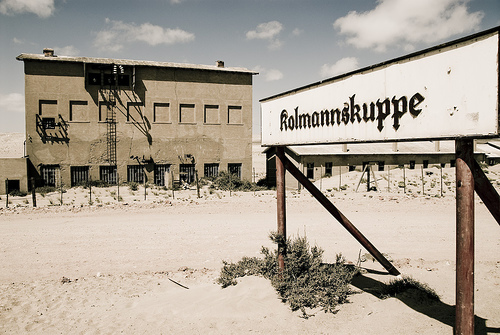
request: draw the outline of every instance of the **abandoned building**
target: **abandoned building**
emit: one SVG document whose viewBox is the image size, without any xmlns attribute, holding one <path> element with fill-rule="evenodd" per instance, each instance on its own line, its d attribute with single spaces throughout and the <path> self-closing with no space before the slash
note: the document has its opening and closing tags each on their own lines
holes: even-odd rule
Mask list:
<svg viewBox="0 0 500 335">
<path fill-rule="evenodd" d="M 162 62 L 80 57 L 55 56 L 53 49 L 44 49 L 44 54 L 21 54 L 16 59 L 24 62 L 26 135 L 25 152 L 28 178 L 18 178 L 21 182 L 20 189 L 28 189 L 28 179 L 36 178 L 36 185 L 75 186 L 93 179 L 112 184 L 119 182 L 147 182 L 162 186 L 170 186 L 173 181 L 193 182 L 198 174 L 200 178 L 217 176 L 220 171 L 227 171 L 243 179 L 252 179 L 252 78 L 257 73 L 243 68 L 225 67 L 221 60 L 212 66 Z"/>
</svg>

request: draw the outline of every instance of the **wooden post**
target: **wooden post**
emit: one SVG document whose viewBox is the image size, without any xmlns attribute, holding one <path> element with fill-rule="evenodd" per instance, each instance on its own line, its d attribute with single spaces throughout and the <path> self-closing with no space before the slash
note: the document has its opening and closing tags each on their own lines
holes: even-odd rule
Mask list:
<svg viewBox="0 0 500 335">
<path fill-rule="evenodd" d="M 199 182 L 198 171 L 196 169 L 195 173 L 196 179 L 197 195 L 197 198 L 200 198 L 200 191 Z"/>
<path fill-rule="evenodd" d="M 117 176 L 116 180 L 117 186 L 117 200 L 119 203 L 120 199 L 119 182 L 119 173 L 117 172 L 116 176 Z"/>
<path fill-rule="evenodd" d="M 443 197 L 443 173 L 442 168 L 443 168 L 441 164 L 440 165 L 440 187 L 441 191 L 440 189 L 441 194 L 440 192 L 441 197 Z"/>
<path fill-rule="evenodd" d="M 390 166 L 386 167 L 388 168 L 388 183 L 387 190 L 389 194 L 390 191 Z"/>
<path fill-rule="evenodd" d="M 404 189 L 404 195 L 406 192 L 406 183 L 405 170 L 405 166 L 403 163 L 403 179 L 404 185 L 403 183 Z"/>
<path fill-rule="evenodd" d="M 146 176 L 146 170 L 144 164 L 143 166 L 143 175 L 144 191 L 144 199 L 146 202 L 147 198 L 147 193 Z"/>
<path fill-rule="evenodd" d="M 426 196 L 425 195 L 424 180 L 423 164 L 421 167 L 421 174 L 422 190 L 422 195 Z"/>
<path fill-rule="evenodd" d="M 6 208 L 8 208 L 9 202 L 9 186 L 8 179 L 6 179 L 5 182 L 6 198 Z"/>
<path fill-rule="evenodd" d="M 62 178 L 62 174 L 60 174 L 60 204 L 63 205 L 63 187 Z"/>
<path fill-rule="evenodd" d="M 285 154 L 284 153 L 284 147 L 276 147 L 276 179 L 277 201 L 277 231 L 278 235 L 282 236 L 278 245 L 278 263 L 280 272 L 284 271 L 285 268 L 284 259 L 286 252 L 286 208 L 285 181 L 285 174 L 286 172 L 282 158 Z"/>
<path fill-rule="evenodd" d="M 36 200 L 36 189 L 35 178 L 33 177 L 31 177 L 31 182 L 32 200 L 32 205 L 33 207 L 37 207 Z"/>
<path fill-rule="evenodd" d="M 92 205 L 92 178 L 90 175 L 89 182 L 89 205 Z"/>
<path fill-rule="evenodd" d="M 456 305 L 455 334 L 474 334 L 474 183 L 473 172 L 474 167 L 473 146 L 473 139 L 458 139 L 455 141 L 456 155 Z"/>
<path fill-rule="evenodd" d="M 370 185 L 370 179 L 371 167 L 369 163 L 368 163 L 366 168 L 367 174 L 367 192 L 369 192 L 371 188 Z"/>
<path fill-rule="evenodd" d="M 339 191 L 341 191 L 342 181 L 342 166 L 339 166 Z"/>
</svg>

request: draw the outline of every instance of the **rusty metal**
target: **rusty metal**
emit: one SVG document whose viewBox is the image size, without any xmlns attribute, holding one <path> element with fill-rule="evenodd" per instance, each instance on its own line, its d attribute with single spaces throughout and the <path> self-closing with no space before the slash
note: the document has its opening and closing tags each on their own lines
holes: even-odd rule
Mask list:
<svg viewBox="0 0 500 335">
<path fill-rule="evenodd" d="M 338 220 L 351 234 L 390 274 L 397 276 L 401 273 L 370 243 L 370 242 L 326 197 L 323 193 L 316 188 L 313 183 L 309 181 L 307 177 L 302 173 L 295 166 L 285 155 L 283 150 L 279 151 L 277 149 L 277 168 L 278 166 L 278 158 L 286 169 L 322 204 L 324 208 Z"/>
<path fill-rule="evenodd" d="M 473 171 L 474 183 L 474 187 L 476 192 L 486 206 L 499 225 L 500 223 L 500 196 L 490 182 L 478 163 L 474 159 L 474 167 Z"/>
<path fill-rule="evenodd" d="M 474 181 L 473 172 L 474 168 L 473 139 L 458 139 L 455 141 L 456 157 L 456 303 L 455 334 L 474 334 Z"/>
<path fill-rule="evenodd" d="M 285 181 L 285 177 L 286 171 L 283 162 L 283 157 L 287 158 L 286 157 L 284 151 L 284 147 L 276 147 L 276 179 L 277 201 L 277 233 L 284 238 L 280 238 L 278 246 L 278 257 L 279 271 L 283 271 L 285 269 L 284 258 L 286 251 L 286 206 Z"/>
</svg>

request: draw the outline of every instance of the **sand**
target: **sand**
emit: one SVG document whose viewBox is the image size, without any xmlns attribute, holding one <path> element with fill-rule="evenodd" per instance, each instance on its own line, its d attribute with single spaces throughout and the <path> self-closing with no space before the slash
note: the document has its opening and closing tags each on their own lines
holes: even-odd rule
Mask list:
<svg viewBox="0 0 500 335">
<path fill-rule="evenodd" d="M 126 187 L 119 188 L 123 201 L 117 201 L 117 188 L 93 188 L 91 205 L 89 189 L 75 188 L 63 193 L 63 205 L 57 192 L 37 196 L 38 208 L 31 207 L 31 196 L 11 198 L 10 208 L 5 208 L 5 195 L 0 200 L 0 333 L 11 334 L 239 334 L 243 333 L 272 334 L 308 333 L 315 334 L 449 334 L 453 332 L 455 296 L 455 206 L 453 169 L 444 169 L 448 183 L 441 198 L 437 170 L 431 170 L 422 193 L 419 181 L 421 170 L 407 171 L 408 187 L 406 195 L 399 186 L 398 169 L 391 172 L 391 184 L 387 192 L 387 176 L 378 173 L 380 192 L 366 192 L 366 186 L 355 191 L 360 175 L 357 171 L 343 176 L 342 184 L 348 185 L 346 190 L 338 190 L 339 176 L 315 182 L 353 223 L 401 272 L 429 285 L 441 296 L 441 303 L 422 302 L 408 294 L 382 300 L 374 292 L 378 285 L 393 279 L 378 263 L 370 260 L 360 263 L 365 272 L 353 281 L 349 303 L 340 305 L 336 314 L 314 310 L 311 318 L 305 319 L 281 302 L 268 281 L 255 276 L 242 278 L 236 286 L 223 289 L 215 283 L 223 261 L 237 261 L 244 256 L 259 256 L 261 246 L 274 247 L 268 238 L 269 232 L 276 229 L 276 197 L 273 191 L 245 192 L 229 192 L 202 190 L 199 199 L 195 189 L 176 192 L 174 199 L 170 190 L 150 189 L 144 201 L 144 189 L 133 192 Z M 500 333 L 500 226 L 476 197 L 475 309 L 477 334 Z M 366 252 L 353 237 L 324 210 L 307 192 L 289 191 L 287 195 L 287 228 L 289 235 L 307 235 L 310 242 L 323 248 L 326 261 L 333 262 L 339 253 L 354 264 Z M 498 190 L 500 177 L 500 166 L 490 167 L 488 175 Z"/>
</svg>

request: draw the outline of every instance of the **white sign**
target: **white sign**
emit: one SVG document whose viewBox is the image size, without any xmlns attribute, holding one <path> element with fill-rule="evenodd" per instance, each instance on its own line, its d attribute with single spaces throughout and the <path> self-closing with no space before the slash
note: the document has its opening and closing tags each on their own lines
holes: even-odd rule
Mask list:
<svg viewBox="0 0 500 335">
<path fill-rule="evenodd" d="M 494 137 L 499 135 L 499 63 L 499 30 L 488 32 L 433 48 L 385 63 L 304 87 L 272 97 L 261 100 L 262 126 L 262 144 L 266 146 L 281 145 L 327 143 L 371 142 L 468 137 Z"/>
</svg>

